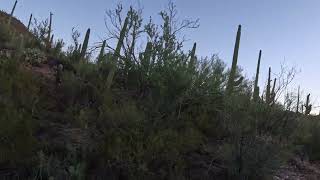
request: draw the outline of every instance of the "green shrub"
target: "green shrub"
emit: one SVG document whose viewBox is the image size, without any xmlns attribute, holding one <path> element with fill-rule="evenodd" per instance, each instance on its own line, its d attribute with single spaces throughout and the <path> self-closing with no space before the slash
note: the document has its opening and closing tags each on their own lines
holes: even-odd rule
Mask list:
<svg viewBox="0 0 320 180">
<path fill-rule="evenodd" d="M 29 48 L 24 50 L 24 61 L 32 65 L 38 65 L 46 61 L 47 59 L 46 60 L 46 55 L 39 49 L 33 49 Z"/>
<path fill-rule="evenodd" d="M 3 62 L 0 66 L 0 115 L 1 113 L 0 122 L 0 137 L 1 135 L 0 144 L 1 142 L 0 151 L 0 163 L 10 162 L 14 164 L 25 164 L 31 161 L 35 149 L 37 144 L 34 134 L 37 123 L 33 118 L 37 110 L 36 104 L 38 99 L 38 94 L 39 90 L 37 86 L 37 81 L 33 78 L 29 72 L 26 72 L 19 67 L 16 60 L 12 59 Z"/>
</svg>

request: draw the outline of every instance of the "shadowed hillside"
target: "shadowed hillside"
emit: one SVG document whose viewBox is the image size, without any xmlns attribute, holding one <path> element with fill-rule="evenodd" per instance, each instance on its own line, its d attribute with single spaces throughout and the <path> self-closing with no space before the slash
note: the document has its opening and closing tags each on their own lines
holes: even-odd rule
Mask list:
<svg viewBox="0 0 320 180">
<path fill-rule="evenodd" d="M 167 10 L 160 12 L 161 24 L 156 24 L 151 20 L 144 23 L 140 11 L 131 7 L 127 12 L 120 5 L 114 10 L 107 11 L 110 37 L 97 43 L 93 47 L 89 45 L 90 34 L 95 30 L 89 28 L 82 37 L 76 29 L 72 30 L 73 43 L 64 49 L 65 43 L 60 39 L 55 39 L 52 29 L 52 14 L 47 20 L 37 21 L 29 29 L 18 20 L 4 12 L 0 12 L 0 121 L 0 177 L 4 179 L 75 179 L 79 180 L 90 179 L 129 180 L 135 179 L 192 180 L 215 179 L 320 179 L 320 128 L 319 117 L 310 115 L 312 95 L 302 97 L 300 89 L 292 94 L 283 94 L 294 77 L 295 69 L 280 72 L 281 76 L 275 76 L 270 66 L 266 87 L 259 87 L 260 67 L 263 51 L 257 52 L 257 69 L 254 81 L 249 80 L 238 65 L 238 54 L 241 49 L 242 25 L 235 31 L 235 44 L 231 68 L 227 68 L 225 63 L 216 55 L 211 57 L 201 58 L 197 55 L 197 43 L 189 50 L 183 50 L 184 41 L 178 33 L 199 27 L 199 20 L 181 20 L 174 16 L 175 6 L 170 3 Z M 109 43 L 109 38 L 117 41 L 113 47 Z M 138 48 L 140 42 L 146 42 L 143 49 Z"/>
</svg>

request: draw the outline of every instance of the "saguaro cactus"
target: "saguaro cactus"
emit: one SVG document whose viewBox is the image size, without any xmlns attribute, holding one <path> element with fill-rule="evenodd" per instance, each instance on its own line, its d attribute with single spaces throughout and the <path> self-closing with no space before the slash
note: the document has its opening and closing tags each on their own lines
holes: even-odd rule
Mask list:
<svg viewBox="0 0 320 180">
<path fill-rule="evenodd" d="M 195 42 L 193 46 L 193 47 L 190 53 L 190 61 L 188 66 L 190 67 L 188 68 L 193 68 L 196 64 L 196 57 L 195 56 L 197 44 Z"/>
<path fill-rule="evenodd" d="M 239 49 L 241 36 L 241 25 L 239 25 L 238 28 L 236 39 L 234 50 L 233 57 L 232 66 L 230 72 L 229 78 L 227 83 L 226 92 L 227 95 L 231 95 L 233 91 L 234 85 L 234 80 L 236 75 L 237 65 Z"/>
<path fill-rule="evenodd" d="M 143 54 L 143 58 L 141 60 L 141 65 L 145 71 L 148 71 L 150 65 L 152 49 L 153 48 L 152 46 L 152 42 L 148 42 L 146 46 L 145 50 Z"/>
<path fill-rule="evenodd" d="M 29 18 L 29 20 L 27 28 L 30 32 L 30 28 L 32 20 L 33 14 L 31 14 Z"/>
<path fill-rule="evenodd" d="M 270 102 L 272 106 L 275 102 L 275 98 L 276 94 L 275 89 L 277 80 L 275 77 L 272 89 L 270 96 Z"/>
<path fill-rule="evenodd" d="M 113 79 L 113 77 L 115 72 L 116 64 L 116 60 L 117 62 L 119 55 L 120 57 L 121 48 L 123 44 L 124 39 L 126 34 L 127 28 L 129 21 L 128 17 L 126 17 L 124 24 L 121 30 L 119 40 L 117 44 L 117 46 L 113 55 L 112 62 L 112 67 L 108 75 L 106 85 L 106 89 L 109 90 L 111 86 Z"/>
<path fill-rule="evenodd" d="M 253 100 L 256 101 L 257 101 L 257 100 L 259 97 L 259 90 L 258 81 L 259 79 L 260 65 L 261 60 L 262 52 L 260 49 L 259 54 L 257 66 L 256 75 L 254 85 Z"/>
<path fill-rule="evenodd" d="M 52 18 L 53 14 L 51 11 L 50 13 L 49 27 L 48 31 L 47 42 L 47 49 L 49 50 L 51 47 L 51 43 L 50 42 L 51 38 L 52 26 Z"/>
<path fill-rule="evenodd" d="M 49 44 L 50 42 L 51 47 L 53 45 L 54 35 L 53 33 L 51 37 Z"/>
<path fill-rule="evenodd" d="M 300 85 L 298 88 L 297 102 L 296 109 L 296 113 L 299 113 L 300 97 Z"/>
<path fill-rule="evenodd" d="M 90 28 L 88 28 L 88 29 L 85 36 L 84 42 L 83 42 L 81 51 L 80 56 L 81 59 L 84 58 L 87 51 L 88 43 L 89 43 L 90 33 Z"/>
<path fill-rule="evenodd" d="M 192 64 L 195 60 L 195 56 L 197 44 L 195 42 L 194 44 L 192 50 L 190 54 L 190 62 L 192 62 Z"/>
<path fill-rule="evenodd" d="M 305 111 L 305 115 L 309 115 L 312 109 L 312 105 L 310 103 L 310 94 L 308 94 L 307 97 L 305 107 L 306 108 Z"/>
<path fill-rule="evenodd" d="M 267 83 L 266 94 L 266 103 L 269 104 L 271 103 L 271 67 L 269 67 L 268 79 Z"/>
<path fill-rule="evenodd" d="M 10 25 L 12 20 L 13 15 L 18 1 L 16 0 L 13 7 L 11 12 L 10 15 L 8 22 L 8 25 Z"/>
<path fill-rule="evenodd" d="M 98 58 L 98 63 L 101 63 L 103 60 L 106 43 L 106 40 L 104 40 L 102 44 L 102 45 Z"/>
</svg>

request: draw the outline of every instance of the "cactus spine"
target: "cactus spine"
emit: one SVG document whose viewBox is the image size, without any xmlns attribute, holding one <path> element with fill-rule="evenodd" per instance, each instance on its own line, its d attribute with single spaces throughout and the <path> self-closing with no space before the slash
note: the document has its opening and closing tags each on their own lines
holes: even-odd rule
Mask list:
<svg viewBox="0 0 320 180">
<path fill-rule="evenodd" d="M 18 1 L 16 0 L 13 7 L 11 12 L 10 15 L 8 22 L 8 25 L 10 25 L 12 20 L 13 15 Z"/>
<path fill-rule="evenodd" d="M 312 109 L 312 105 L 310 103 L 310 94 L 308 94 L 307 97 L 305 107 L 305 115 L 309 115 Z"/>
<path fill-rule="evenodd" d="M 112 67 L 108 75 L 106 84 L 106 88 L 108 91 L 111 87 L 111 86 L 113 79 L 115 71 L 116 66 L 116 62 L 120 56 L 121 48 L 123 44 L 124 39 L 126 34 L 127 28 L 129 21 L 128 17 L 126 17 L 124 24 L 121 30 L 119 40 L 116 47 L 115 51 L 112 58 Z"/>
<path fill-rule="evenodd" d="M 82 48 L 80 53 L 80 57 L 82 60 L 85 56 L 87 51 L 90 35 L 90 29 L 89 27 L 86 33 L 84 41 L 82 45 Z"/>
<path fill-rule="evenodd" d="M 259 97 L 259 90 L 258 81 L 259 79 L 260 65 L 262 53 L 261 49 L 259 52 L 258 62 L 257 67 L 255 80 L 254 85 L 253 100 L 256 101 L 257 101 L 257 100 Z"/>
<path fill-rule="evenodd" d="M 241 25 L 239 25 L 238 28 L 236 39 L 234 50 L 232 65 L 230 72 L 229 78 L 227 83 L 226 92 L 227 95 L 231 95 L 233 91 L 234 85 L 234 81 L 236 73 L 237 67 L 238 55 L 240 43 L 241 35 Z"/>
<path fill-rule="evenodd" d="M 31 14 L 29 20 L 27 28 L 29 32 L 30 30 L 31 23 L 33 15 L 33 14 Z"/>
<path fill-rule="evenodd" d="M 103 61 L 105 48 L 106 44 L 106 40 L 104 40 L 102 44 L 102 45 L 98 58 L 98 63 L 101 63 Z"/>
</svg>

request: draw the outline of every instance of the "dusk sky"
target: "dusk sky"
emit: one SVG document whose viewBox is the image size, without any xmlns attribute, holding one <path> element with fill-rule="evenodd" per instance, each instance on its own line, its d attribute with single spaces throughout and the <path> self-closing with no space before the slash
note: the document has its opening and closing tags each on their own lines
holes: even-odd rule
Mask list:
<svg viewBox="0 0 320 180">
<path fill-rule="evenodd" d="M 295 66 L 301 71 L 295 80 L 293 86 L 295 89 L 299 84 L 305 93 L 311 93 L 312 102 L 318 105 L 320 98 L 320 10 L 320 0 L 315 0 L 203 0 L 175 0 L 180 18 L 200 18 L 200 28 L 184 32 L 189 40 L 186 44 L 185 49 L 190 49 L 193 42 L 197 42 L 198 46 L 197 51 L 197 56 L 210 56 L 213 54 L 218 54 L 220 58 L 229 64 L 231 63 L 236 32 L 238 24 L 242 24 L 242 36 L 238 63 L 250 79 L 254 76 L 258 55 L 258 51 L 262 48 L 263 54 L 261 65 L 261 73 L 263 73 L 260 79 L 261 86 L 265 83 L 268 67 L 271 66 L 275 74 L 279 71 L 280 63 L 284 61 L 288 66 Z M 106 32 L 104 22 L 105 10 L 114 8 L 119 1 L 127 8 L 131 5 L 144 8 L 143 13 L 146 20 L 150 16 L 157 18 L 159 11 L 165 8 L 168 3 L 168 0 L 125 0 L 121 1 L 101 0 L 19 0 L 15 14 L 22 22 L 26 24 L 31 12 L 37 19 L 44 19 L 48 17 L 50 11 L 54 13 L 53 31 L 56 37 L 63 38 L 66 42 L 70 42 L 71 38 L 71 28 L 76 27 L 83 35 L 89 26 L 92 33 L 91 44 L 95 42 L 99 41 L 100 37 L 104 37 Z M 15 0 L 0 0 L 0 9 L 10 12 Z"/>
</svg>

